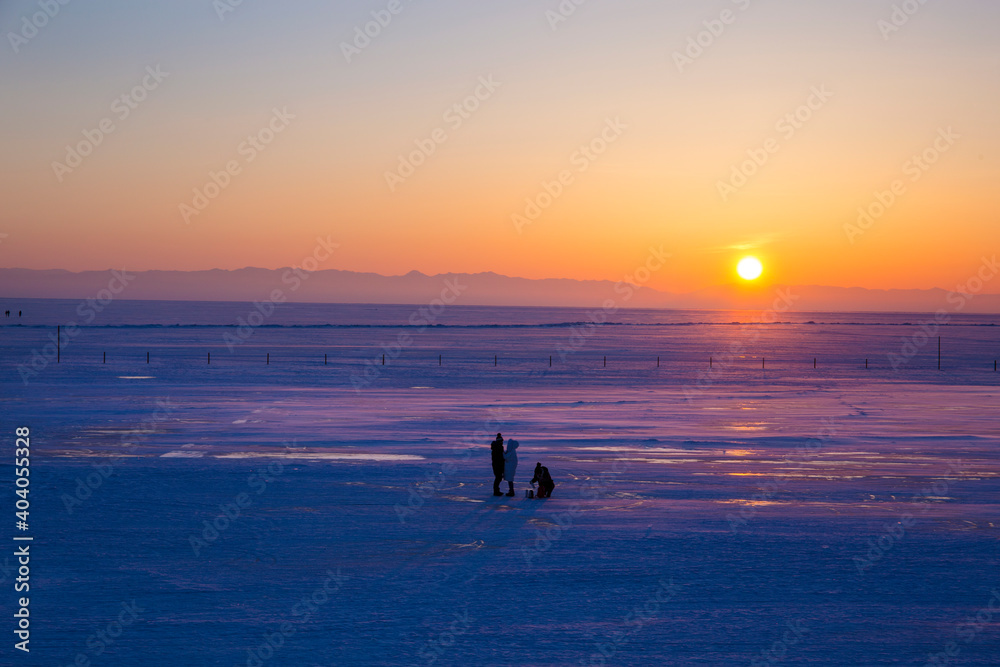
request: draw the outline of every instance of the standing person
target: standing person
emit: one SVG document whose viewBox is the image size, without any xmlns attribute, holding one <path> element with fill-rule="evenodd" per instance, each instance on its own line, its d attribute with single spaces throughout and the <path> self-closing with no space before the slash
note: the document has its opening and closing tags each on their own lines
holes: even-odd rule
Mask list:
<svg viewBox="0 0 1000 667">
<path fill-rule="evenodd" d="M 493 472 L 495 477 L 493 488 L 493 496 L 502 496 L 499 486 L 504 476 L 505 459 L 504 458 L 504 441 L 501 433 L 498 433 L 495 440 L 491 444 L 491 455 Z"/>
<path fill-rule="evenodd" d="M 516 451 L 519 445 L 518 441 L 511 439 L 508 442 L 507 449 L 504 455 L 505 462 L 504 473 L 504 478 L 507 480 L 509 489 L 507 496 L 512 497 L 515 495 L 513 483 L 518 461 Z"/>
</svg>

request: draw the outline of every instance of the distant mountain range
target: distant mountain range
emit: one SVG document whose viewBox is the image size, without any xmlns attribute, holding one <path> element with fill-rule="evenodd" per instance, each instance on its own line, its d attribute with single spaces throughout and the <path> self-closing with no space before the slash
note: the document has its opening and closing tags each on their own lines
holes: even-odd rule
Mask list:
<svg viewBox="0 0 1000 667">
<path fill-rule="evenodd" d="M 426 304 L 438 298 L 461 305 L 600 307 L 611 299 L 614 307 L 724 310 L 739 309 L 765 309 L 788 294 L 794 311 L 888 312 L 933 312 L 941 308 L 954 313 L 958 301 L 945 290 L 884 290 L 813 286 L 761 286 L 731 285 L 678 294 L 606 281 L 559 279 L 528 279 L 504 276 L 493 273 L 427 275 L 414 271 L 400 277 L 339 270 L 326 270 L 309 273 L 300 270 L 247 268 L 236 270 L 178 271 L 89 271 L 41 270 L 9 268 L 0 270 L 0 298 L 53 298 L 76 299 L 101 298 L 103 289 L 115 293 L 116 298 L 137 300 L 258 301 L 274 298 L 297 302 L 332 303 Z M 968 300 L 962 312 L 1000 313 L 1000 294 L 983 294 Z"/>
</svg>

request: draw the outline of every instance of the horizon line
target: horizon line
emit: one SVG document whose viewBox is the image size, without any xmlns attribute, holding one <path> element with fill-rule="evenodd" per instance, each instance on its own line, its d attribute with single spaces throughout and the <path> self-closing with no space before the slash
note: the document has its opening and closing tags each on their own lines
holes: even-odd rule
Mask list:
<svg viewBox="0 0 1000 667">
<path fill-rule="evenodd" d="M 697 290 L 685 292 L 670 292 L 651 286 L 608 279 L 597 279 L 556 277 L 532 278 L 498 273 L 494 271 L 466 272 L 451 272 L 430 274 L 414 269 L 402 274 L 385 274 L 365 270 L 335 269 L 316 269 L 307 273 L 314 274 L 335 272 L 377 276 L 383 278 L 403 278 L 416 274 L 422 277 L 431 278 L 458 276 L 493 276 L 514 280 L 539 281 L 564 281 L 582 283 L 606 283 L 615 284 L 622 282 L 640 289 L 646 289 L 672 296 L 692 296 L 715 288 L 742 287 L 758 291 L 786 288 L 805 288 L 859 290 L 882 292 L 907 291 L 914 292 L 937 292 L 951 293 L 956 291 L 938 286 L 929 288 L 913 287 L 875 287 L 809 284 L 769 283 L 717 283 Z M 223 272 L 232 273 L 249 270 L 275 272 L 286 270 L 302 269 L 302 267 L 284 266 L 271 269 L 254 266 L 247 266 L 235 269 L 214 268 L 208 269 L 148 269 L 134 270 L 138 273 L 162 272 L 181 273 Z M 130 271 L 126 268 L 86 269 L 77 271 L 59 268 L 0 267 L 0 271 L 27 271 L 46 272 L 55 271 L 73 274 L 94 273 L 105 273 L 116 270 Z M 980 292 L 977 296 L 1000 296 L 1000 292 Z"/>
</svg>

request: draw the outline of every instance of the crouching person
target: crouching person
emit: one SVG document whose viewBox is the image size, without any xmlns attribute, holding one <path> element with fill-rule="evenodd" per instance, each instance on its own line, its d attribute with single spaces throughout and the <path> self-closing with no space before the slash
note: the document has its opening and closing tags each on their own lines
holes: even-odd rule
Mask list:
<svg viewBox="0 0 1000 667">
<path fill-rule="evenodd" d="M 534 476 L 529 483 L 533 486 L 538 483 L 537 498 L 543 498 L 550 497 L 555 485 L 547 467 L 542 466 L 540 462 L 535 465 Z"/>
</svg>

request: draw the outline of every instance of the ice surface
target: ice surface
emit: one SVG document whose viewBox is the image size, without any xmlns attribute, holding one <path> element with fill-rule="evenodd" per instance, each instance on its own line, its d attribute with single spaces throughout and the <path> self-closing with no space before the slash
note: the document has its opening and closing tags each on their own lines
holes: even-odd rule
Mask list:
<svg viewBox="0 0 1000 667">
<path fill-rule="evenodd" d="M 889 362 L 928 316 L 789 314 L 787 324 L 742 327 L 754 314 L 622 312 L 616 325 L 579 330 L 558 323 L 585 321 L 586 313 L 548 309 L 450 309 L 427 331 L 401 326 L 414 308 L 288 306 L 230 354 L 222 337 L 251 305 L 115 304 L 24 385 L 19 374 L 56 323 L 69 324 L 76 304 L 30 302 L 23 325 L 1 326 L 4 424 L 32 428 L 33 652 L 16 664 L 70 665 L 80 653 L 98 665 L 254 665 L 247 651 L 261 649 L 267 665 L 663 665 L 797 665 L 923 665 L 955 641 L 953 664 L 1000 665 L 1000 617 L 974 619 L 1000 587 L 1000 475 L 996 317 L 972 316 L 942 328 L 944 369 L 938 372 L 936 337 L 895 371 Z M 492 497 L 488 444 L 498 430 L 520 442 L 516 498 Z M 99 656 L 93 639 L 134 599 L 144 611 Z M 550 467 L 557 485 L 552 499 L 522 497 L 536 460 Z M 270 655 L 264 644 L 287 620 L 292 631 Z M 5 462 L 4 495 L 12 500 L 12 466 Z M 399 333 L 410 333 L 413 344 L 392 355 Z M 376 368 L 370 384 L 354 387 L 366 368 Z M 11 642 L 0 648 L 0 661 L 13 661 Z M 745 349 L 719 364 L 735 342 Z"/>
</svg>

